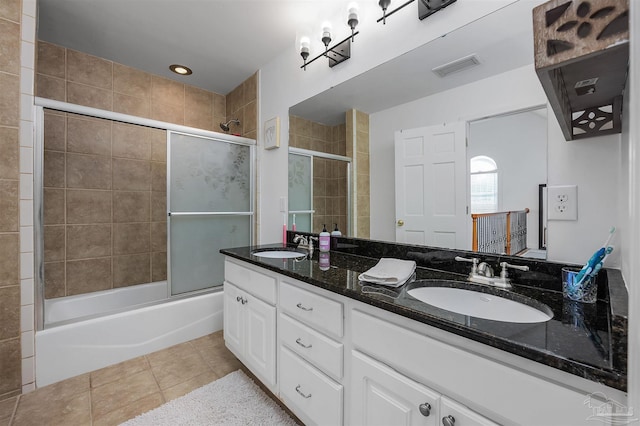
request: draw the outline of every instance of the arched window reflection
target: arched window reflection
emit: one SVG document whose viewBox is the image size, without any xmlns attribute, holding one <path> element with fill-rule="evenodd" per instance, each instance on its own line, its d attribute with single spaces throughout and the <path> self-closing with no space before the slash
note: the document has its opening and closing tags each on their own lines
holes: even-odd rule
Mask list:
<svg viewBox="0 0 640 426">
<path fill-rule="evenodd" d="M 498 168 L 495 160 L 487 156 L 477 156 L 470 159 L 470 193 L 471 213 L 493 213 L 498 211 Z"/>
</svg>

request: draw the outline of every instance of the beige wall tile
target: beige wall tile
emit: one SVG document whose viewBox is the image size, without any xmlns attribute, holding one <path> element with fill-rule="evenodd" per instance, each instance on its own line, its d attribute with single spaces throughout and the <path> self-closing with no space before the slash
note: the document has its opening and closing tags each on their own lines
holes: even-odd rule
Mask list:
<svg viewBox="0 0 640 426">
<path fill-rule="evenodd" d="M 254 131 L 250 131 L 244 134 L 243 136 L 247 138 L 256 140 L 257 138 L 257 132 L 255 129 Z"/>
<path fill-rule="evenodd" d="M 151 149 L 150 130 L 145 127 L 135 125 L 120 123 L 113 123 L 113 157 L 134 158 L 132 159 L 151 160 Z"/>
<path fill-rule="evenodd" d="M 151 205 L 150 198 L 150 192 L 138 191 L 129 192 L 121 191 L 113 191 L 113 218 L 114 222 L 150 222 L 150 209 Z"/>
<path fill-rule="evenodd" d="M 49 299 L 52 298 L 62 297 L 66 296 L 65 264 L 64 260 L 59 262 L 47 262 L 44 266 L 44 278 L 45 298 Z"/>
<path fill-rule="evenodd" d="M 185 116 L 184 125 L 191 127 L 207 130 L 213 131 L 217 131 L 214 126 L 212 115 L 208 114 L 198 111 L 186 109 L 185 112 Z"/>
<path fill-rule="evenodd" d="M 140 98 L 148 99 L 150 97 L 151 89 L 151 74 L 147 73 L 143 71 L 116 63 L 113 63 L 113 77 L 114 91 L 123 94 Z"/>
<path fill-rule="evenodd" d="M 154 129 L 150 129 L 151 149 L 151 158 L 153 161 L 166 162 L 167 160 L 167 132 L 164 130 Z"/>
<path fill-rule="evenodd" d="M 103 89 L 113 90 L 113 62 L 84 53 L 69 49 L 67 49 L 67 81 L 79 83 Z"/>
<path fill-rule="evenodd" d="M 66 49 L 60 46 L 42 41 L 38 41 L 37 52 L 37 73 L 55 77 L 62 79 L 66 79 Z"/>
<path fill-rule="evenodd" d="M 113 254 L 116 255 L 142 253 L 150 251 L 150 228 L 149 223 L 128 223 L 124 224 L 114 224 Z"/>
<path fill-rule="evenodd" d="M 4 0 L 0 2 L 0 17 L 8 19 L 17 22 L 20 20 L 21 8 L 21 0 Z"/>
<path fill-rule="evenodd" d="M 0 71 L 15 74 L 19 74 L 20 70 L 20 43 L 21 39 L 20 24 L 6 20 L 0 18 Z"/>
<path fill-rule="evenodd" d="M 184 125 L 184 108 L 182 105 L 178 105 L 155 102 L 152 102 L 151 111 L 151 118 L 155 120 L 163 121 L 176 124 Z"/>
<path fill-rule="evenodd" d="M 167 224 L 164 222 L 152 222 L 151 225 L 151 251 L 156 252 L 167 252 Z"/>
<path fill-rule="evenodd" d="M 14 286 L 0 287 L 0 299 L 3 303 L 0 306 L 0 341 L 21 336 L 20 335 L 20 285 L 12 285 Z M 4 377 L 3 376 L 0 372 L 0 377 Z"/>
<path fill-rule="evenodd" d="M 151 262 L 150 253 L 142 253 L 144 254 L 127 255 L 114 257 L 113 288 L 122 287 L 139 284 L 147 283 L 151 282 Z"/>
<path fill-rule="evenodd" d="M 64 152 L 44 150 L 43 173 L 43 183 L 44 187 L 56 187 L 63 188 L 65 185 L 65 166 L 66 162 L 65 160 L 66 156 Z"/>
<path fill-rule="evenodd" d="M 72 224 L 101 223 L 111 223 L 112 199 L 110 191 L 90 190 L 66 190 L 66 213 L 67 223 Z"/>
<path fill-rule="evenodd" d="M 0 286 L 11 286 L 18 285 L 19 281 L 19 236 L 17 233 L 5 234 L 0 234 Z"/>
<path fill-rule="evenodd" d="M 19 231 L 19 182 L 12 180 L 0 180 L 0 232 L 15 232 Z"/>
<path fill-rule="evenodd" d="M 66 151 L 66 144 L 65 140 L 66 136 L 66 116 L 50 110 L 44 110 L 44 148 L 48 150 L 62 151 Z"/>
<path fill-rule="evenodd" d="M 214 93 L 193 86 L 185 85 L 185 110 L 190 111 L 188 110 L 196 111 L 211 116 L 213 115 L 213 108 L 214 106 L 213 101 Z"/>
<path fill-rule="evenodd" d="M 44 223 L 45 225 L 60 224 L 65 224 L 65 190 L 61 189 L 44 188 L 43 193 L 44 203 L 43 201 Z"/>
<path fill-rule="evenodd" d="M 249 132 L 257 130 L 257 102 L 253 101 L 245 106 L 244 112 L 243 135 Z"/>
<path fill-rule="evenodd" d="M 67 84 L 67 101 L 72 103 L 110 111 L 112 110 L 113 100 L 113 94 L 111 90 L 103 89 L 87 85 L 77 83 L 69 81 Z"/>
<path fill-rule="evenodd" d="M 66 228 L 67 235 L 66 248 L 66 260 L 83 259 L 108 256 L 111 256 L 111 232 L 112 224 L 93 224 L 91 225 L 68 225 Z"/>
<path fill-rule="evenodd" d="M 155 252 L 151 254 L 152 258 L 152 282 L 167 280 L 167 252 Z"/>
<path fill-rule="evenodd" d="M 226 108 L 226 97 L 220 94 L 214 93 L 213 96 L 213 115 L 219 117 L 225 117 L 225 119 L 227 115 Z M 216 127 L 216 131 L 218 130 Z"/>
<path fill-rule="evenodd" d="M 253 74 L 253 75 L 243 82 L 243 94 L 244 98 L 243 103 L 245 105 L 257 100 L 257 73 Z"/>
<path fill-rule="evenodd" d="M 10 128 L 0 127 L 0 179 L 19 179 L 19 171 L 18 167 L 19 161 L 19 144 L 18 139 L 19 131 L 15 128 Z"/>
<path fill-rule="evenodd" d="M 114 158 L 112 161 L 113 167 L 113 190 L 150 190 L 151 186 L 151 163 L 147 161 L 143 161 L 123 159 Z"/>
<path fill-rule="evenodd" d="M 111 189 L 111 161 L 109 157 L 90 155 L 73 154 L 69 153 L 66 157 L 66 184 L 68 188 L 97 189 Z"/>
<path fill-rule="evenodd" d="M 140 98 L 118 93 L 114 93 L 113 104 L 113 111 L 145 118 L 150 118 L 151 105 L 148 98 Z"/>
<path fill-rule="evenodd" d="M 0 342 L 0 372 L 0 394 L 6 394 L 13 391 L 19 391 L 21 388 L 21 352 L 20 337 Z"/>
<path fill-rule="evenodd" d="M 52 77 L 41 74 L 37 74 L 36 79 L 36 95 L 43 98 L 61 101 L 66 101 L 66 83 L 64 79 Z"/>
<path fill-rule="evenodd" d="M 182 110 L 185 105 L 185 85 L 169 79 L 153 75 L 152 76 L 151 96 L 153 104 L 158 103 L 174 105 L 179 106 Z"/>
<path fill-rule="evenodd" d="M 226 113 L 227 117 L 232 118 L 236 118 L 234 117 L 243 105 L 244 101 L 244 95 L 243 86 L 244 85 L 240 84 L 226 96 Z"/>
<path fill-rule="evenodd" d="M 62 261 L 65 260 L 65 226 L 61 225 L 48 225 L 44 227 L 44 262 Z"/>
<path fill-rule="evenodd" d="M 151 194 L 151 220 L 154 222 L 166 222 L 167 216 L 166 196 L 166 192 L 153 191 Z"/>
<path fill-rule="evenodd" d="M 110 121 L 106 120 L 96 119 L 71 114 L 68 116 L 67 131 L 67 151 L 76 153 L 93 154 L 103 156 L 111 156 L 111 142 L 112 127 Z"/>
<path fill-rule="evenodd" d="M 166 174 L 166 163 L 151 162 L 151 188 L 153 191 L 166 192 L 167 175 Z"/>
<path fill-rule="evenodd" d="M 66 271 L 67 295 L 73 295 L 105 290 L 112 288 L 111 258 L 101 258 L 97 259 L 90 259 L 70 261 L 66 263 Z"/>
<path fill-rule="evenodd" d="M 18 127 L 19 123 L 19 102 L 20 86 L 19 77 L 15 75 L 0 73 L 0 86 L 3 90 L 0 90 L 0 126 L 5 126 Z"/>
</svg>

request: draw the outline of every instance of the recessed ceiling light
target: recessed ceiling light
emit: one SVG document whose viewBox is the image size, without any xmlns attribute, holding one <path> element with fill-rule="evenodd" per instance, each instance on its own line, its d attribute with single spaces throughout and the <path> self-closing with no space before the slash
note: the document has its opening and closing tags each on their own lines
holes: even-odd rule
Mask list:
<svg viewBox="0 0 640 426">
<path fill-rule="evenodd" d="M 177 64 L 174 64 L 169 67 L 171 71 L 180 75 L 190 75 L 192 74 L 192 70 L 186 66 Z"/>
</svg>

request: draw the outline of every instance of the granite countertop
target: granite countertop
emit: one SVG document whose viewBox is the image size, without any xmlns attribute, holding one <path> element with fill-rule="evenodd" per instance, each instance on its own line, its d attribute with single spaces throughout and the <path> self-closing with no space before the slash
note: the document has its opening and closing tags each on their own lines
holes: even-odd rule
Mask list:
<svg viewBox="0 0 640 426">
<path fill-rule="evenodd" d="M 222 249 L 221 253 L 330 291 L 523 357 L 626 392 L 627 386 L 627 295 L 620 271 L 605 268 L 598 276 L 598 301 L 593 304 L 585 304 L 564 299 L 561 290 L 560 269 L 564 264 L 506 256 L 482 255 L 482 260 L 497 266 L 500 261 L 529 266 L 530 272 L 515 272 L 511 274 L 513 287 L 510 291 L 468 283 L 460 284 L 466 280 L 470 265 L 452 259 L 457 255 L 466 257 L 479 256 L 475 253 L 389 243 L 343 237 L 335 241 L 330 253 L 323 253 L 322 269 L 319 260 L 320 253 L 316 250 L 310 259 L 271 259 L 251 255 L 255 250 L 283 249 L 282 244 Z M 513 299 L 532 299 L 549 307 L 553 313 L 553 319 L 540 323 L 510 323 L 467 316 L 438 308 L 416 300 L 406 293 L 413 286 L 435 285 L 468 288 Z M 380 257 L 391 257 L 417 260 L 416 280 L 397 289 L 358 282 L 358 275 L 375 265 Z M 423 280 L 445 280 L 438 283 Z M 328 255 L 330 267 L 325 264 Z M 293 235 L 289 233 L 290 242 Z"/>
</svg>

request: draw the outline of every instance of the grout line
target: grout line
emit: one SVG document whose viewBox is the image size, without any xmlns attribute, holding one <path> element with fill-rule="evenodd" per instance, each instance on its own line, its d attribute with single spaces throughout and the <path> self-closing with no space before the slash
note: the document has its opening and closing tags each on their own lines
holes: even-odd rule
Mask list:
<svg viewBox="0 0 640 426">
<path fill-rule="evenodd" d="M 17 396 L 15 405 L 11 415 L 9 418 L 9 421 L 8 426 L 11 426 L 13 423 L 14 422 L 18 407 L 18 405 L 22 396 L 22 394 L 21 394 Z"/>
</svg>

